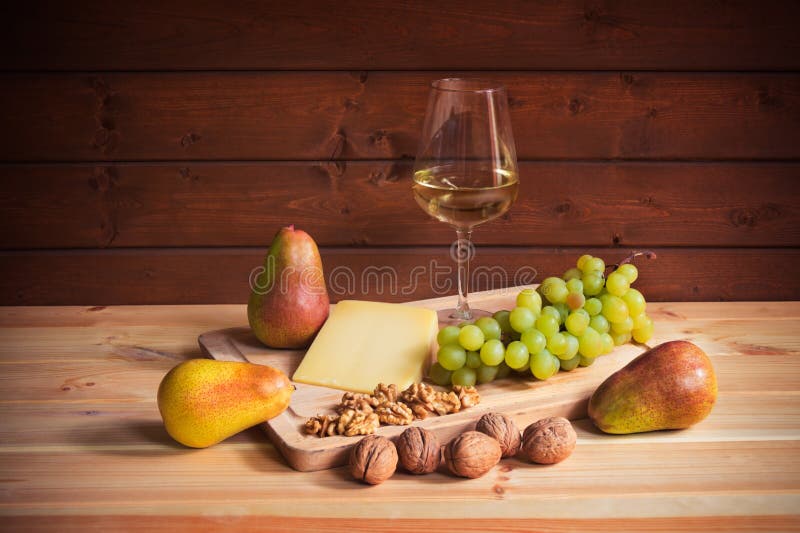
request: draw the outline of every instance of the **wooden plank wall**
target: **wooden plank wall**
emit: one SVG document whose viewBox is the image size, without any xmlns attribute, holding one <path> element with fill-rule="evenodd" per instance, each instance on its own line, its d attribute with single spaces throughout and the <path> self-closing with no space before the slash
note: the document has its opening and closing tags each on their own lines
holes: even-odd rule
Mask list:
<svg viewBox="0 0 800 533">
<path fill-rule="evenodd" d="M 250 276 L 279 226 L 292 223 L 310 232 L 320 244 L 327 274 L 352 269 L 356 283 L 338 277 L 332 296 L 398 300 L 430 297 L 446 289 L 418 269 L 449 265 L 450 229 L 424 215 L 411 199 L 410 174 L 430 80 L 449 76 L 489 76 L 508 85 L 522 181 L 520 197 L 507 217 L 476 229 L 477 266 L 502 268 L 508 276 L 479 278 L 480 289 L 515 281 L 514 275 L 561 273 L 585 250 L 616 261 L 633 249 L 652 248 L 659 258 L 642 266 L 641 289 L 653 300 L 768 300 L 800 297 L 800 2 L 771 0 L 542 1 L 200 2 L 170 1 L 56 3 L 34 0 L 3 8 L 6 27 L 0 35 L 0 100 L 3 104 L 0 154 L 0 304 L 107 304 L 244 302 Z M 378 278 L 391 266 L 396 278 Z M 377 276 L 362 283 L 371 268 Z"/>
</svg>

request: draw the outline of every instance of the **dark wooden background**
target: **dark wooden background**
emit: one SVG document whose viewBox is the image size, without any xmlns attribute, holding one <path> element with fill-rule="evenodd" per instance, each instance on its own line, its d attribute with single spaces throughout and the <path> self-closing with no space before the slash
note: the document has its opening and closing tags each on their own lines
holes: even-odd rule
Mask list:
<svg viewBox="0 0 800 533">
<path fill-rule="evenodd" d="M 35 0 L 2 9 L 0 100 L 3 104 L 0 160 L 0 304 L 84 304 L 245 302 L 249 271 L 259 265 L 276 229 L 291 222 L 312 234 L 320 245 L 327 272 L 345 266 L 358 273 L 371 266 L 397 268 L 400 284 L 433 258 L 447 265 L 452 232 L 420 211 L 410 195 L 410 174 L 430 80 L 457 75 L 492 77 L 507 84 L 521 170 L 521 195 L 507 217 L 476 229 L 477 265 L 498 265 L 510 272 L 530 266 L 543 275 L 561 272 L 586 250 L 614 261 L 641 247 L 658 251 L 658 260 L 641 264 L 641 289 L 653 300 L 753 300 L 800 299 L 800 2 L 788 1 L 499 1 L 243 2 L 239 1 L 49 2 Z M 434 289 L 424 277 L 416 289 L 402 293 L 374 284 L 344 296 L 399 300 L 432 296 Z"/>
</svg>

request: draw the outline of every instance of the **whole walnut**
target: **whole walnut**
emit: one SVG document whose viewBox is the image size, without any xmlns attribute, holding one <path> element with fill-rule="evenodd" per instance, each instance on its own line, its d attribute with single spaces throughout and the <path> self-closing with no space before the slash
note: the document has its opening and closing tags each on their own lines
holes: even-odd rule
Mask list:
<svg viewBox="0 0 800 533">
<path fill-rule="evenodd" d="M 406 429 L 400 436 L 397 442 L 397 450 L 400 464 L 409 472 L 413 474 L 425 474 L 433 472 L 438 468 L 441 458 L 441 447 L 435 434 L 425 429 L 413 426 Z"/>
<path fill-rule="evenodd" d="M 567 419 L 560 417 L 551 417 L 534 422 L 525 429 L 522 439 L 522 452 L 531 461 L 542 464 L 554 464 L 562 461 L 570 456 L 576 444 L 577 436 L 571 424 Z"/>
<path fill-rule="evenodd" d="M 502 454 L 500 444 L 494 439 L 478 431 L 468 431 L 453 439 L 444 449 L 444 459 L 449 470 L 455 475 L 470 478 L 476 478 L 483 475 L 499 462 Z"/>
<path fill-rule="evenodd" d="M 396 469 L 398 458 L 396 447 L 389 439 L 378 435 L 372 434 L 363 438 L 352 448 L 350 458 L 350 467 L 353 477 L 358 480 L 373 485 L 379 484 L 392 476 Z"/>
<path fill-rule="evenodd" d="M 478 421 L 476 425 L 476 430 L 489 436 L 497 440 L 501 447 L 502 457 L 513 457 L 519 451 L 521 444 L 521 433 L 515 422 L 509 417 L 501 413 L 486 413 Z"/>
</svg>

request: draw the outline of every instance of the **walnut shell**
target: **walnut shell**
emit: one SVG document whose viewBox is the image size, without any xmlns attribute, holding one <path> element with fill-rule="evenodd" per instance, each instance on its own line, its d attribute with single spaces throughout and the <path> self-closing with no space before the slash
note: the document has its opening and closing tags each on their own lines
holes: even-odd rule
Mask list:
<svg viewBox="0 0 800 533">
<path fill-rule="evenodd" d="M 478 431 L 467 431 L 454 439 L 445 447 L 444 459 L 449 470 L 454 474 L 461 477 L 474 478 L 482 476 L 498 463 L 502 454 L 500 444 L 494 439 Z"/>
<path fill-rule="evenodd" d="M 397 442 L 397 450 L 400 464 L 409 472 L 413 474 L 425 474 L 433 472 L 438 468 L 441 458 L 440 444 L 435 434 L 425 429 L 417 427 L 409 427 L 400 436 Z"/>
<path fill-rule="evenodd" d="M 392 476 L 396 469 L 398 458 L 396 447 L 391 441 L 384 437 L 373 434 L 363 438 L 352 448 L 350 458 L 350 467 L 353 477 L 358 480 L 373 485 L 379 484 Z"/>
<path fill-rule="evenodd" d="M 567 419 L 560 417 L 551 417 L 534 422 L 525 429 L 522 439 L 522 453 L 533 462 L 544 464 L 554 464 L 562 461 L 570 456 L 576 444 L 577 436 L 571 424 Z"/>
<path fill-rule="evenodd" d="M 513 457 L 519 451 L 521 444 L 521 433 L 515 422 L 509 417 L 501 413 L 486 413 L 478 421 L 476 425 L 476 430 L 489 436 L 497 440 L 501 447 L 502 457 Z"/>
</svg>

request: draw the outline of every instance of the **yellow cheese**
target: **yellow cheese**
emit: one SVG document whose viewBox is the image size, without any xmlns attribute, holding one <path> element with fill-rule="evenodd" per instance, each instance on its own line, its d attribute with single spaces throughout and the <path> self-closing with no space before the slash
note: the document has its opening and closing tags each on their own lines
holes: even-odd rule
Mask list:
<svg viewBox="0 0 800 533">
<path fill-rule="evenodd" d="M 379 383 L 396 384 L 401 390 L 422 379 L 425 367 L 438 326 L 437 315 L 432 310 L 396 304 L 348 300 L 337 303 L 292 378 L 297 382 L 359 392 L 371 393 Z"/>
</svg>

